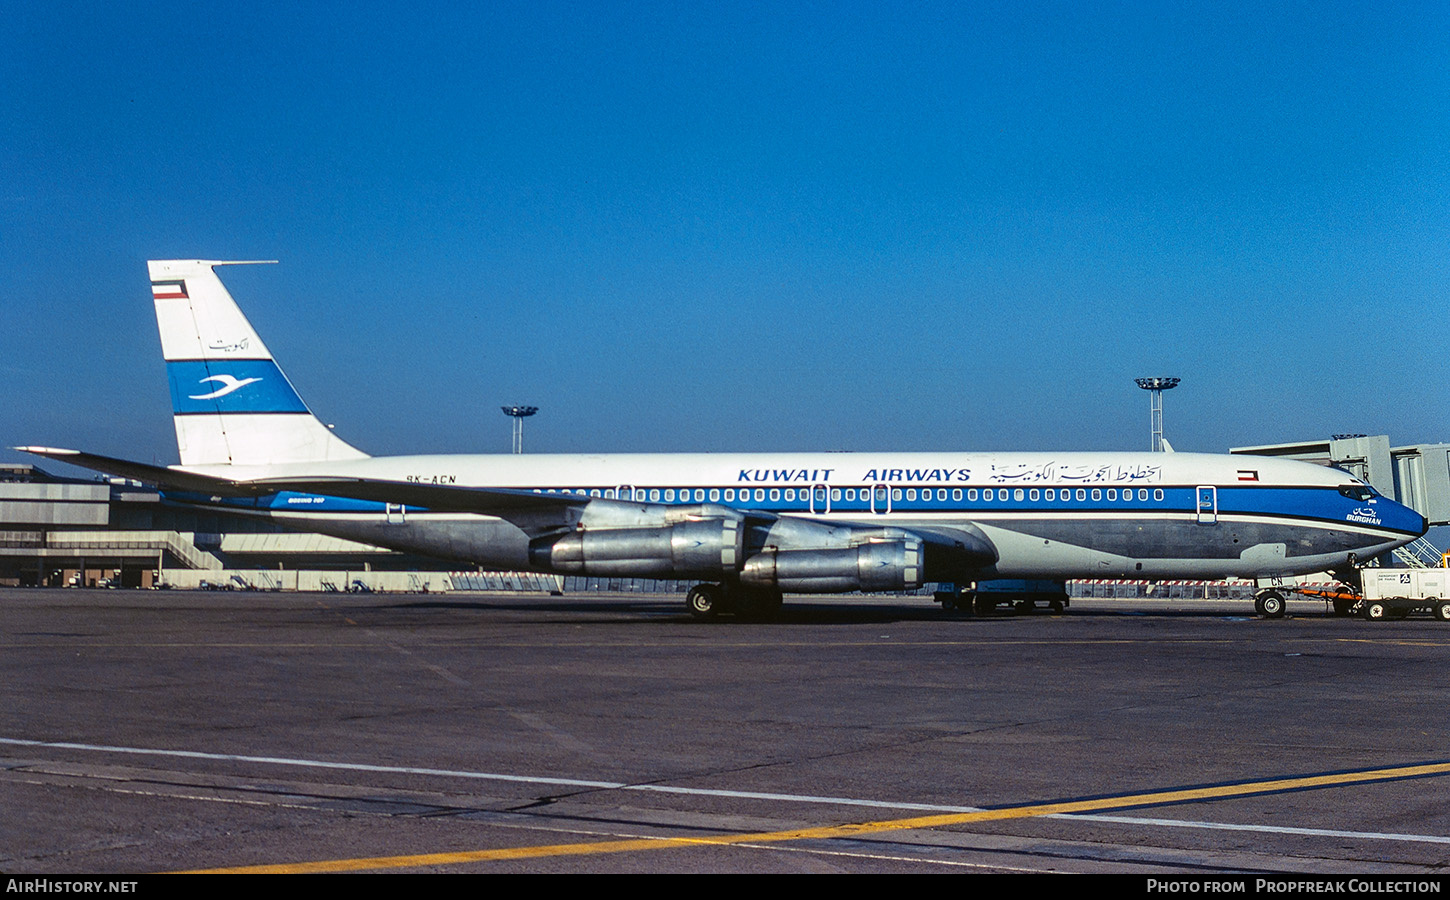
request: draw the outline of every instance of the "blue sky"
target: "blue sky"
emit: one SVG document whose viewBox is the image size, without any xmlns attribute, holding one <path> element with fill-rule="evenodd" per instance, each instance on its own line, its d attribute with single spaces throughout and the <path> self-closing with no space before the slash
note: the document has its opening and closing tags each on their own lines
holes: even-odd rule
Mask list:
<svg viewBox="0 0 1450 900">
<path fill-rule="evenodd" d="M 345 438 L 371 453 L 508 451 L 507 402 L 541 406 L 525 434 L 529 451 L 1145 449 L 1148 400 L 1131 378 L 1162 373 L 1185 380 L 1167 399 L 1167 435 L 1181 451 L 1324 437 L 1337 432 L 1389 433 L 1395 443 L 1449 441 L 1444 306 L 1450 275 L 1450 5 L 1340 3 L 537 3 L 459 4 L 10 4 L 0 39 L 0 444 L 50 444 L 173 463 L 176 455 L 144 264 L 149 257 L 278 258 L 280 266 L 226 269 L 224 279 L 305 398 Z"/>
</svg>

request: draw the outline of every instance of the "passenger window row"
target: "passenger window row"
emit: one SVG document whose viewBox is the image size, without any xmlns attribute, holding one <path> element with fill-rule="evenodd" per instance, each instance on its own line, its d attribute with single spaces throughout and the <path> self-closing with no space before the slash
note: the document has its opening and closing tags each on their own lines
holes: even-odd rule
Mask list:
<svg viewBox="0 0 1450 900">
<path fill-rule="evenodd" d="M 1065 503 L 1086 501 L 1132 503 L 1149 501 L 1151 490 L 1145 488 L 1000 488 L 898 488 L 890 488 L 892 502 L 924 503 L 963 502 L 1000 503 L 1004 502 Z M 570 488 L 554 489 L 534 489 L 534 493 L 559 494 L 671 503 L 737 502 L 811 504 L 813 489 L 815 505 L 825 506 L 825 489 L 791 488 L 605 488 Z M 830 504 L 868 504 L 872 499 L 872 488 L 830 488 Z M 1162 502 L 1165 496 L 1162 487 L 1151 489 L 1152 502 Z M 886 498 L 884 488 L 877 488 L 875 500 L 882 503 Z"/>
</svg>

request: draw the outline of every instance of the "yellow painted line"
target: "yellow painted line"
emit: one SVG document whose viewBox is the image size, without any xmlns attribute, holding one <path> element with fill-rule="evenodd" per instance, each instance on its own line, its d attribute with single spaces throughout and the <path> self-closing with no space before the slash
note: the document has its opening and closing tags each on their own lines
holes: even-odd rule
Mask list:
<svg viewBox="0 0 1450 900">
<path fill-rule="evenodd" d="M 1304 790 L 1386 780 L 1398 780 L 1450 773 L 1450 762 L 1419 765 L 1135 794 L 995 809 L 758 833 L 693 837 L 646 838 L 413 855 L 346 859 L 188 871 L 182 874 L 296 874 L 427 867 L 479 862 L 565 856 L 576 856 L 708 846 L 723 846 L 841 838 L 893 831 L 934 828 L 953 825 L 1239 797 L 1293 790 Z"/>
</svg>

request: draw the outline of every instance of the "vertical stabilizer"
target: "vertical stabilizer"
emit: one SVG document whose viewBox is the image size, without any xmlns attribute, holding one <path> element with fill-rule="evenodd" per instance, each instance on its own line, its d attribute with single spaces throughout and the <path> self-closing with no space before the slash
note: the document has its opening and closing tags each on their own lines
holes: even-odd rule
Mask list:
<svg viewBox="0 0 1450 900">
<path fill-rule="evenodd" d="M 307 408 L 217 276 L 213 267 L 240 263 L 202 260 L 148 261 L 161 342 L 168 373 L 181 465 L 258 465 L 365 458 L 365 454 L 334 436 Z"/>
</svg>

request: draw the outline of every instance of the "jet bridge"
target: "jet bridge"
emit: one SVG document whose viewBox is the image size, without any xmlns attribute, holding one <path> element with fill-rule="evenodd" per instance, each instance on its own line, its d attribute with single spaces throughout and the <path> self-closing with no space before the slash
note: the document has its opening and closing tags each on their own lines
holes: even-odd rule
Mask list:
<svg viewBox="0 0 1450 900">
<path fill-rule="evenodd" d="M 1365 482 L 1381 494 L 1407 506 L 1424 515 L 1431 526 L 1450 525 L 1450 444 L 1424 444 L 1392 447 L 1387 435 L 1355 435 L 1335 435 L 1329 440 L 1230 448 L 1232 454 L 1280 457 L 1339 467 Z M 1395 551 L 1396 557 L 1410 567 L 1441 566 L 1443 559 L 1441 551 L 1423 537 Z"/>
</svg>

